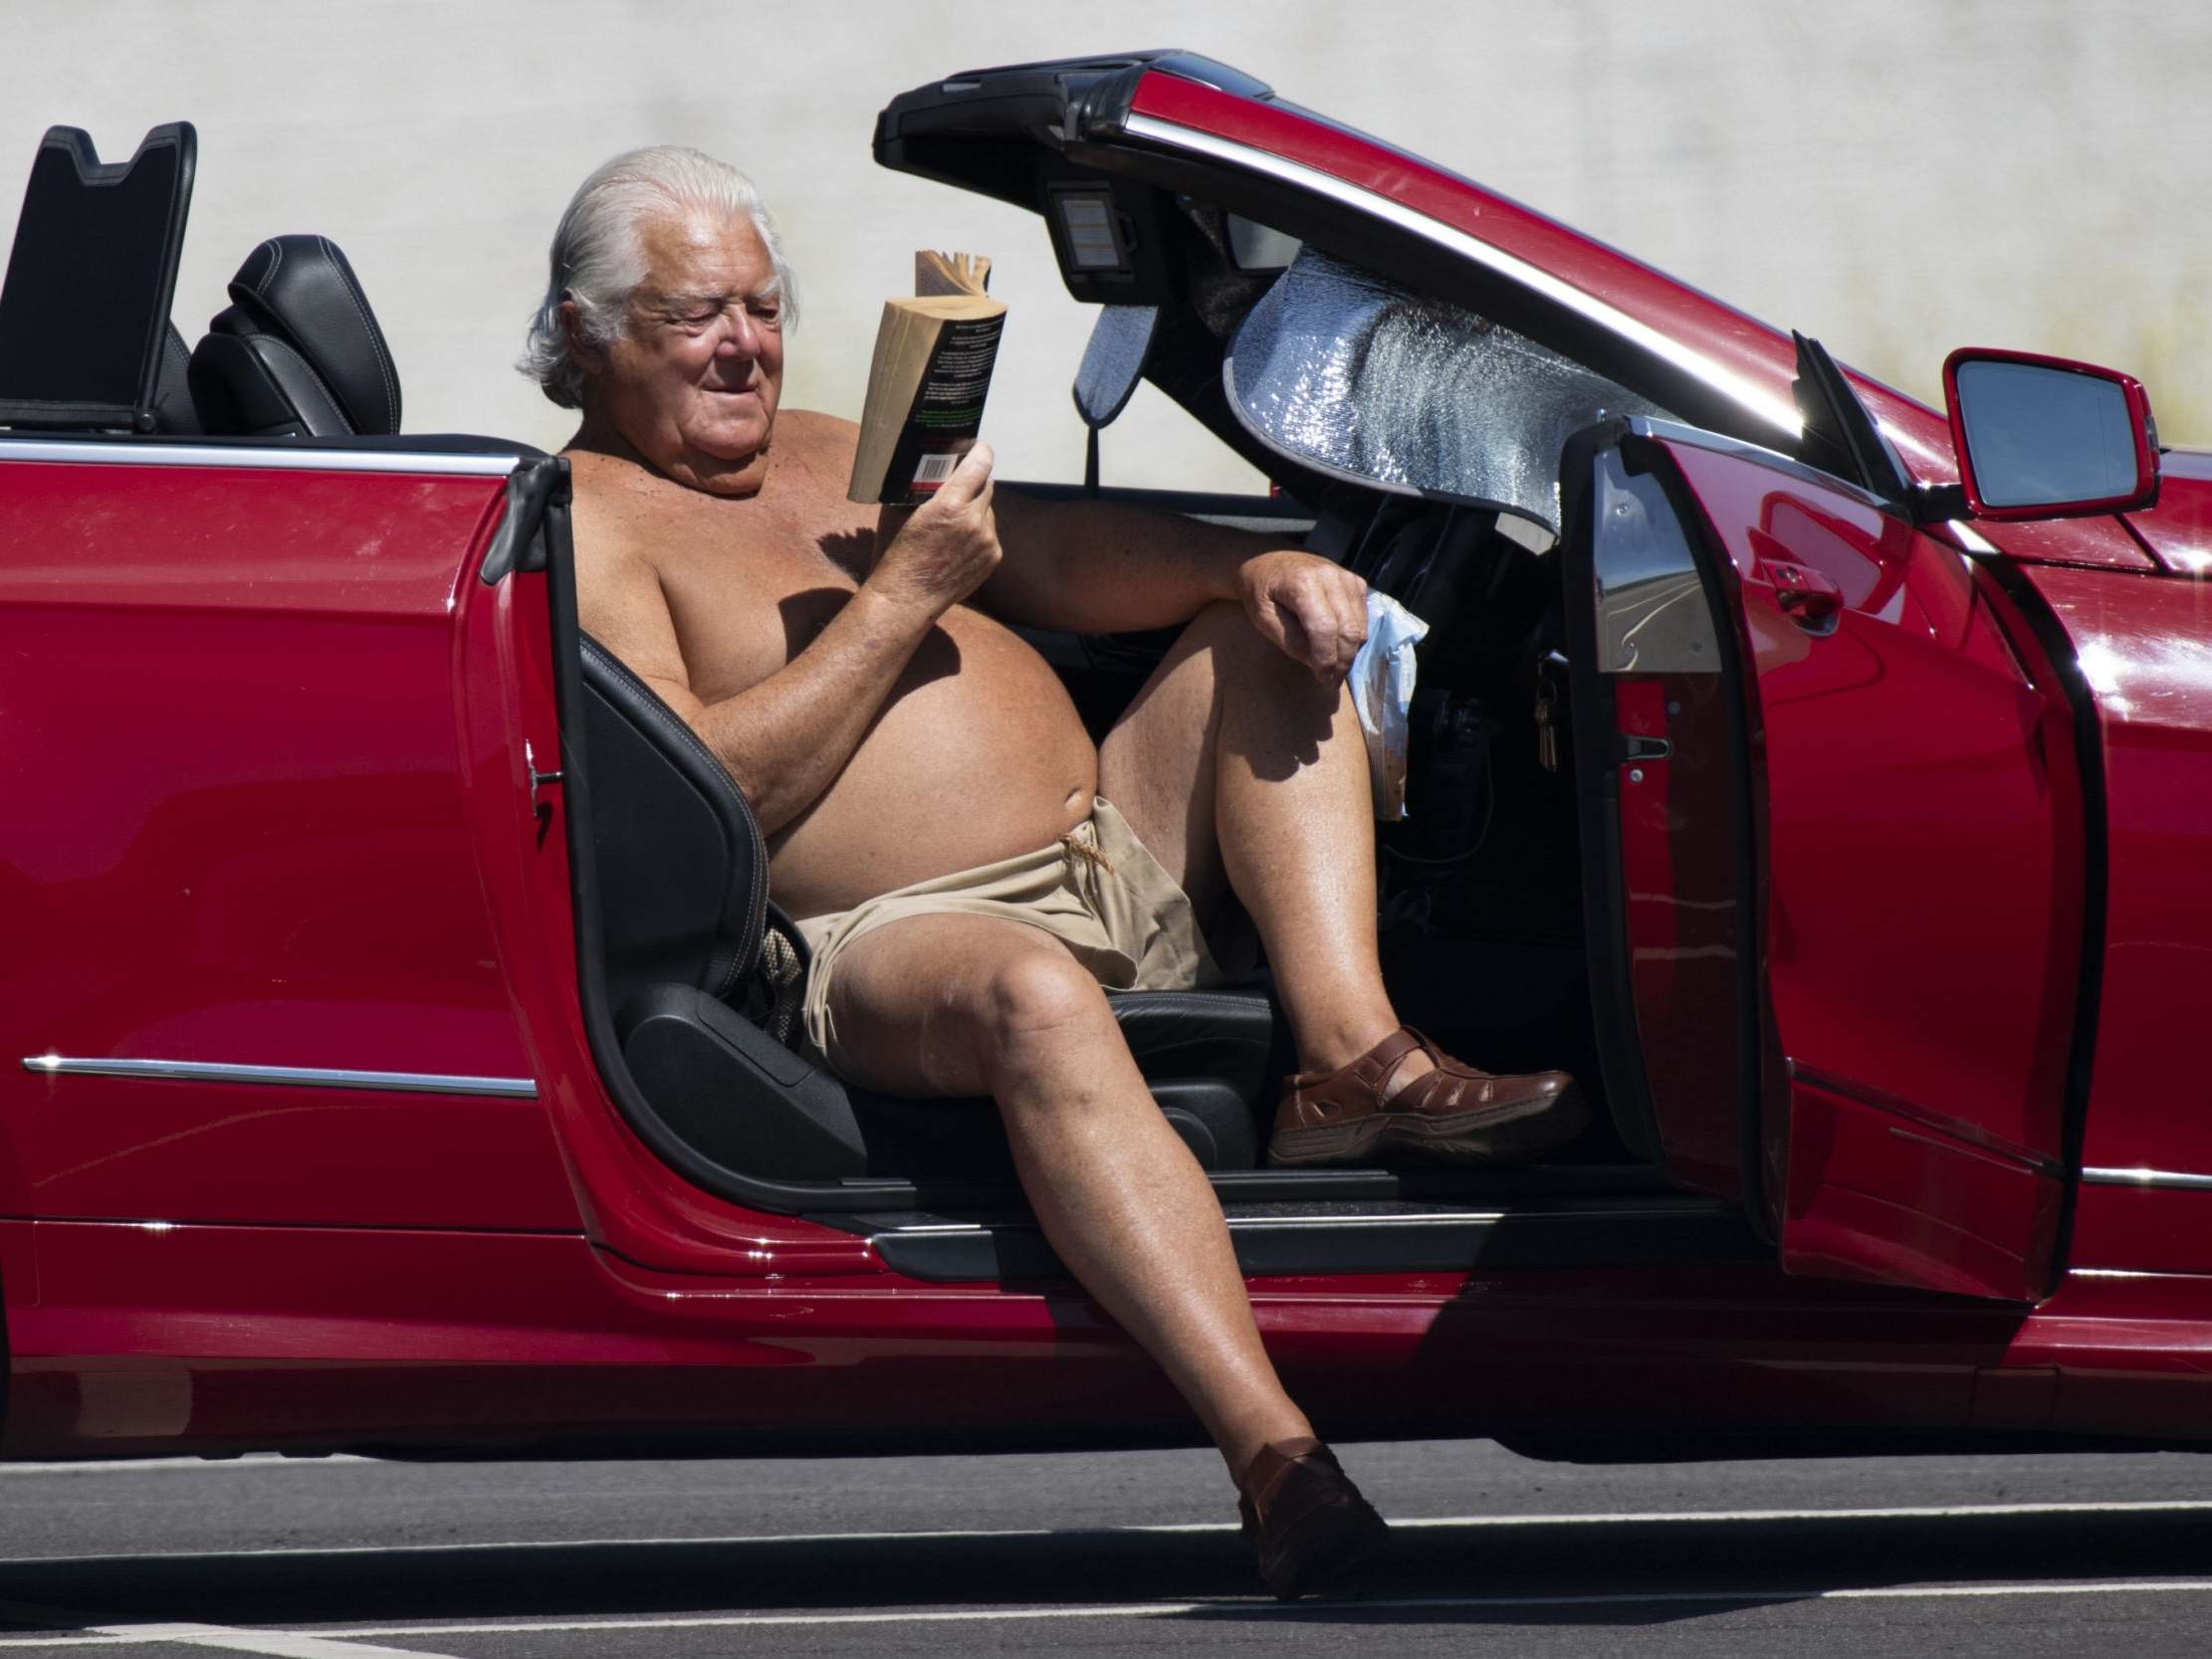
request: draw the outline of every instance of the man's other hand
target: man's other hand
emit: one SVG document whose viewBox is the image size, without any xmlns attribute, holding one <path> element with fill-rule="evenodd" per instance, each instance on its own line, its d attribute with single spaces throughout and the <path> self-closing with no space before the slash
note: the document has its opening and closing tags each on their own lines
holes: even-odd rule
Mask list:
<svg viewBox="0 0 2212 1659">
<path fill-rule="evenodd" d="M 1239 597 L 1255 630 L 1291 657 L 1309 668 L 1324 685 L 1343 680 L 1367 636 L 1366 582 L 1328 559 L 1298 551 L 1282 550 L 1259 555 L 1244 562 L 1237 573 Z"/>
<path fill-rule="evenodd" d="M 993 451 L 980 442 L 967 453 L 946 483 L 925 503 L 914 510 L 886 509 L 879 519 L 878 556 L 867 585 L 897 603 L 925 608 L 934 617 L 973 594 L 997 567 L 1001 554 L 993 508 Z"/>
</svg>

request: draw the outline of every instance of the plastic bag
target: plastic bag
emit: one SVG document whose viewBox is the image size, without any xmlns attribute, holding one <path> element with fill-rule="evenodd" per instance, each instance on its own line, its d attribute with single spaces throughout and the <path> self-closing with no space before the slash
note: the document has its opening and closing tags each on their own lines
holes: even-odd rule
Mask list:
<svg viewBox="0 0 2212 1659">
<path fill-rule="evenodd" d="M 1368 635 L 1351 668 L 1349 678 L 1355 711 L 1365 737 L 1377 818 L 1390 823 L 1404 819 L 1410 712 L 1416 677 L 1416 644 L 1428 634 L 1430 626 L 1387 595 L 1371 590 L 1366 594 Z"/>
</svg>

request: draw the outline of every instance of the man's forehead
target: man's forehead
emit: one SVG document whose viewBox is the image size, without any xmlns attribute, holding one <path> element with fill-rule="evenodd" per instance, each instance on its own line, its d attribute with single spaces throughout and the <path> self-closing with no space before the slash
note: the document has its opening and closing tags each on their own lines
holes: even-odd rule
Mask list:
<svg viewBox="0 0 2212 1659">
<path fill-rule="evenodd" d="M 742 293 L 758 291 L 774 280 L 774 266 L 757 230 L 747 217 L 697 207 L 651 214 L 638 223 L 638 247 L 645 264 L 643 288 L 661 293 Z"/>
</svg>

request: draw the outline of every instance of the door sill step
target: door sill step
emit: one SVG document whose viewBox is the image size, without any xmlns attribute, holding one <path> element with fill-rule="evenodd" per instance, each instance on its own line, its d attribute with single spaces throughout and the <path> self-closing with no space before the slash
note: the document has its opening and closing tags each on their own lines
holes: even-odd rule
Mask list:
<svg viewBox="0 0 2212 1659">
<path fill-rule="evenodd" d="M 1605 1198 L 1527 1198 L 1451 1205 L 1406 1201 L 1223 1205 L 1239 1269 L 1251 1277 L 1357 1273 L 1434 1272 L 1770 1260 L 1771 1255 L 1735 1207 L 1713 1199 L 1679 1194 Z M 1070 1277 L 1027 1212 L 988 1215 L 908 1212 L 814 1218 L 864 1234 L 893 1272 L 931 1283 L 1060 1280 Z"/>
</svg>

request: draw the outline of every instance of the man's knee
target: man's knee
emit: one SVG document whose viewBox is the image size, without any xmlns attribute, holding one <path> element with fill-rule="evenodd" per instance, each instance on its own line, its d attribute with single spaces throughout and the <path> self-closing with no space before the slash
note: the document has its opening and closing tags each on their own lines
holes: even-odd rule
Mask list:
<svg viewBox="0 0 2212 1659">
<path fill-rule="evenodd" d="M 1243 649 L 1250 645 L 1266 643 L 1253 626 L 1243 606 L 1234 600 L 1214 600 L 1202 607 L 1185 627 L 1201 642 L 1234 651 Z"/>
<path fill-rule="evenodd" d="M 1240 603 L 1219 599 L 1203 606 L 1185 626 L 1181 639 L 1187 665 L 1201 669 L 1213 689 L 1241 689 L 1271 696 L 1278 690 L 1277 680 L 1304 673 L 1284 653 L 1259 633 Z"/>
<path fill-rule="evenodd" d="M 1058 946 L 1040 941 L 1037 945 L 1005 951 L 971 977 L 964 1001 L 979 1066 L 988 1077 L 998 1077 L 1009 1070 L 1030 1072 L 1050 1065 L 1055 1058 L 1087 1045 L 1115 1024 L 1103 990 L 1079 962 Z"/>
<path fill-rule="evenodd" d="M 1288 699 L 1298 705 L 1332 706 L 1338 686 L 1318 684 L 1306 664 L 1259 631 L 1242 605 L 1233 601 L 1211 601 L 1188 624 L 1187 637 L 1211 663 L 1216 685 L 1240 690 L 1272 700 Z"/>
<path fill-rule="evenodd" d="M 1049 944 L 1005 953 L 981 976 L 975 1010 L 982 1032 L 1002 1048 L 1112 1018 L 1102 989 L 1080 963 L 1062 949 Z"/>
</svg>

